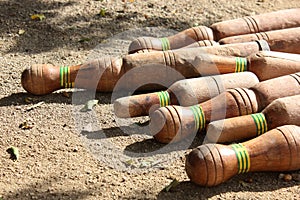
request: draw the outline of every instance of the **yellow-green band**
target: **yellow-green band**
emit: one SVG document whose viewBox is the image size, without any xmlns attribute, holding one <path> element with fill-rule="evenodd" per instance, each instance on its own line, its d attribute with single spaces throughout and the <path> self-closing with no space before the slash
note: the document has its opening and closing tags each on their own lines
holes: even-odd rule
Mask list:
<svg viewBox="0 0 300 200">
<path fill-rule="evenodd" d="M 257 130 L 257 136 L 258 136 L 268 131 L 266 119 L 263 113 L 258 113 L 256 114 L 251 114 L 251 116 L 253 119 L 255 123 Z"/>
<path fill-rule="evenodd" d="M 191 106 L 190 109 L 192 110 L 194 117 L 195 125 L 195 129 L 196 131 L 200 130 L 200 131 L 204 129 L 205 128 L 205 124 L 206 122 L 203 110 L 201 106 L 199 105 L 193 105 L 195 106 Z"/>
<path fill-rule="evenodd" d="M 60 67 L 60 86 L 63 87 L 64 85 L 64 67 Z"/>
<path fill-rule="evenodd" d="M 165 38 L 159 38 L 161 42 L 162 47 L 162 51 L 165 51 L 170 50 L 170 44 L 168 38 L 164 37 Z"/>
<path fill-rule="evenodd" d="M 240 144 L 235 144 L 231 145 L 232 148 L 235 152 L 238 162 L 238 173 L 245 173 L 249 171 L 250 169 L 250 158 L 249 154 L 247 150 L 243 145 L 239 143 Z"/>
<path fill-rule="evenodd" d="M 158 97 L 160 102 L 160 106 L 163 107 L 170 105 L 170 97 L 168 92 L 166 91 L 160 91 L 162 92 L 157 92 Z"/>
<path fill-rule="evenodd" d="M 60 86 L 66 88 L 73 88 L 74 86 L 74 82 L 71 82 L 70 68 L 68 67 L 60 67 Z"/>
<path fill-rule="evenodd" d="M 235 72 L 242 72 L 247 71 L 247 60 L 246 58 L 236 57 L 236 67 Z"/>
</svg>

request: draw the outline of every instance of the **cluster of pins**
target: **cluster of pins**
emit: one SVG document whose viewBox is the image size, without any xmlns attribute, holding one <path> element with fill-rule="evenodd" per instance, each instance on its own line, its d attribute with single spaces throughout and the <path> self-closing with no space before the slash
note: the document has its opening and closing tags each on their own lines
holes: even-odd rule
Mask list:
<svg viewBox="0 0 300 200">
<path fill-rule="evenodd" d="M 176 143 L 190 136 L 192 137 L 205 131 L 205 144 L 191 151 L 186 160 L 186 172 L 191 181 L 203 186 L 214 186 L 226 181 L 234 175 L 251 171 L 284 171 L 300 169 L 300 76 L 300 67 L 291 67 L 295 70 L 286 71 L 289 67 L 285 65 L 287 60 L 299 63 L 299 52 L 292 50 L 293 55 L 283 47 L 279 48 L 271 46 L 271 51 L 263 51 L 246 56 L 221 58 L 221 56 L 211 57 L 214 63 L 222 74 L 225 65 L 232 70 L 222 75 L 209 76 L 178 81 L 173 84 L 165 91 L 136 95 L 117 99 L 114 103 L 115 114 L 119 117 L 133 117 L 150 115 L 150 130 L 156 140 L 163 143 Z M 189 29 L 172 36 L 164 38 L 156 38 L 144 37 L 135 39 L 130 46 L 129 52 L 136 53 L 154 51 L 167 51 L 171 49 L 194 47 L 200 45 L 189 40 L 185 40 L 185 35 L 191 37 L 191 33 L 195 33 L 195 37 L 203 36 L 203 41 L 210 41 L 212 45 L 239 43 L 262 39 L 269 41 L 277 38 L 279 34 L 290 33 L 299 28 L 271 30 L 269 24 L 259 24 L 261 17 L 272 14 L 267 14 L 235 20 L 231 20 L 230 23 L 240 22 L 252 31 L 265 30 L 265 32 L 247 34 L 247 31 L 242 33 L 245 29 L 233 30 L 231 35 L 222 35 L 225 26 L 225 22 L 216 23 L 209 28 L 202 26 Z M 288 16 L 300 22 L 291 12 Z M 223 61 L 219 68 L 218 61 L 219 57 Z M 234 31 L 241 31 L 236 36 Z M 247 27 L 249 24 L 257 26 Z"/>
<path fill-rule="evenodd" d="M 213 24 L 209 27 L 203 26 L 194 27 L 183 31 L 171 36 L 162 38 L 142 37 L 136 39 L 129 45 L 129 54 L 122 57 L 104 57 L 75 66 L 61 67 L 49 65 L 35 65 L 23 71 L 21 80 L 23 88 L 30 93 L 37 95 L 48 94 L 63 88 L 74 88 L 95 89 L 102 92 L 121 91 L 132 91 L 132 87 L 144 91 L 150 90 L 155 92 L 123 97 L 114 101 L 114 111 L 117 117 L 124 118 L 150 115 L 150 130 L 156 140 L 162 143 L 175 143 L 196 135 L 205 132 L 205 144 L 191 151 L 186 160 L 186 171 L 191 181 L 203 186 L 214 186 L 226 181 L 236 174 L 252 171 L 284 171 L 300 169 L 300 111 L 299 107 L 300 97 L 300 22 L 299 8 L 284 10 L 220 22 Z M 163 87 L 159 85 L 167 86 L 167 90 L 160 91 Z M 152 82 L 157 84 L 143 84 Z"/>
</svg>

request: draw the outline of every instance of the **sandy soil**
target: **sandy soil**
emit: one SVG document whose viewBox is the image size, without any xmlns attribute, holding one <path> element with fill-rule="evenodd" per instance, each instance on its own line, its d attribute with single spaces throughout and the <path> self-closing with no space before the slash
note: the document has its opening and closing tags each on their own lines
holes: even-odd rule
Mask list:
<svg viewBox="0 0 300 200">
<path fill-rule="evenodd" d="M 126 53 L 130 39 L 140 35 L 152 35 L 157 36 L 185 29 L 195 25 L 209 25 L 218 21 L 276 10 L 300 6 L 300 0 L 245 0 L 241 0 L 164 1 L 153 0 L 145 1 L 136 0 L 135 2 L 126 4 L 122 1 L 56 0 L 35 0 L 11 1 L 0 0 L 0 138 L 0 199 L 204 199 L 300 199 L 300 191 L 299 182 L 292 181 L 286 182 L 278 178 L 279 173 L 252 173 L 240 175 L 221 185 L 211 188 L 198 187 L 189 181 L 184 170 L 185 155 L 194 147 L 201 143 L 201 139 L 197 140 L 189 147 L 181 147 L 167 146 L 164 152 L 157 152 L 165 146 L 154 141 L 147 133 L 147 126 L 140 126 L 148 118 L 139 118 L 132 120 L 120 120 L 114 116 L 111 104 L 111 93 L 97 93 L 95 97 L 99 102 L 92 112 L 84 113 L 78 112 L 87 96 L 81 91 L 66 94 L 61 91 L 46 96 L 34 96 L 27 93 L 21 88 L 20 77 L 23 69 L 35 63 L 49 63 L 57 65 L 71 65 L 80 63 L 98 56 L 107 55 L 118 55 Z M 20 158 L 14 162 L 6 151 L 11 145 L 19 148 Z M 180 183 L 168 192 L 163 189 L 176 178 Z M 31 14 L 44 14 L 46 18 L 41 21 L 30 19 Z M 18 126 L 25 121 L 33 128 L 24 131 Z M 104 17 L 98 14 L 104 7 L 106 11 Z M 30 106 L 43 102 L 40 106 L 29 110 Z M 249 178 L 253 179 L 253 183 L 246 183 Z M 160 29 L 146 28 L 144 27 L 160 27 Z"/>
</svg>

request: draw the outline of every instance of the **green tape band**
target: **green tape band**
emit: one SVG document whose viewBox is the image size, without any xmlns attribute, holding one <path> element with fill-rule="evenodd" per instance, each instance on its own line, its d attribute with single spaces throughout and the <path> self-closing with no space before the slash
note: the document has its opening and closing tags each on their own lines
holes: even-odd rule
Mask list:
<svg viewBox="0 0 300 200">
<path fill-rule="evenodd" d="M 245 173 L 249 171 L 250 169 L 250 159 L 249 154 L 247 150 L 243 145 L 239 143 L 240 144 L 235 144 L 231 145 L 232 148 L 235 152 L 238 162 L 238 173 Z"/>
<path fill-rule="evenodd" d="M 246 58 L 236 57 L 236 67 L 235 72 L 242 72 L 247 71 L 247 60 Z"/>
<path fill-rule="evenodd" d="M 201 106 L 199 105 L 193 105 L 195 106 L 191 106 L 190 109 L 192 110 L 194 117 L 195 125 L 195 129 L 196 131 L 201 130 L 203 130 L 205 128 L 205 124 L 206 122 L 203 110 Z"/>
<path fill-rule="evenodd" d="M 160 102 L 160 106 L 163 107 L 170 105 L 170 97 L 168 92 L 166 91 L 160 91 L 162 92 L 157 92 L 158 97 Z"/>
<path fill-rule="evenodd" d="M 70 68 L 68 67 L 60 67 L 60 83 L 61 87 L 68 88 L 73 88 L 74 86 L 74 82 L 71 82 Z"/>
<path fill-rule="evenodd" d="M 68 67 L 65 67 L 64 69 L 65 83 L 65 87 L 68 88 L 68 82 L 69 84 L 68 76 L 69 78 L 68 73 Z"/>
<path fill-rule="evenodd" d="M 168 38 L 164 37 L 165 38 L 159 38 L 161 42 L 162 47 L 162 51 L 165 51 L 170 50 L 170 44 Z"/>
<path fill-rule="evenodd" d="M 256 114 L 251 114 L 251 116 L 253 119 L 255 123 L 257 130 L 257 136 L 258 136 L 268 131 L 266 119 L 263 113 L 258 113 Z"/>
<path fill-rule="evenodd" d="M 64 75 L 63 70 L 64 72 L 64 67 L 60 67 L 60 84 L 62 88 L 64 85 Z"/>
</svg>

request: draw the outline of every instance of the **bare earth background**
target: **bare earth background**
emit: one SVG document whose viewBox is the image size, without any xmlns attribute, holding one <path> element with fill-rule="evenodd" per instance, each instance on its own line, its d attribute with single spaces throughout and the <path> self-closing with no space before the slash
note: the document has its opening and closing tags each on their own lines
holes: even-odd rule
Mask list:
<svg viewBox="0 0 300 200">
<path fill-rule="evenodd" d="M 111 94 L 97 93 L 96 98 L 100 100 L 93 113 L 98 117 L 95 123 L 79 122 L 80 129 L 76 129 L 78 118 L 73 110 L 79 106 L 72 105 L 72 95 L 68 97 L 60 91 L 46 96 L 34 96 L 27 93 L 21 88 L 20 77 L 23 69 L 35 63 L 49 63 L 57 65 L 69 65 L 78 64 L 99 55 L 119 55 L 126 52 L 129 42 L 128 37 L 133 39 L 137 35 L 154 35 L 159 36 L 168 33 L 164 31 L 155 33 L 151 28 L 133 31 L 132 35 L 127 32 L 122 35 L 124 31 L 147 27 L 159 27 L 175 31 L 180 31 L 195 25 L 209 25 L 218 21 L 282 9 L 300 6 L 300 0 L 196 0 L 180 1 L 176 0 L 164 1 L 153 0 L 143 1 L 139 0 L 125 5 L 123 1 L 55 0 L 0 0 L 0 168 L 0 199 L 300 199 L 299 181 L 284 182 L 278 178 L 279 173 L 252 173 L 240 175 L 219 186 L 211 188 L 199 187 L 189 182 L 184 170 L 184 157 L 191 149 L 174 151 L 170 149 L 168 153 L 150 156 L 145 160 L 141 155 L 161 148 L 162 146 L 144 134 L 145 129 L 132 126 L 134 122 L 127 122 L 119 128 L 122 123 L 115 119 L 111 105 Z M 117 154 L 112 153 L 114 146 L 128 154 L 123 163 L 110 159 Z M 19 147 L 20 155 L 19 161 L 12 161 L 6 151 L 11 146 Z M 181 183 L 168 192 L 164 191 L 164 187 L 175 178 Z M 46 18 L 40 21 L 30 19 L 31 14 L 44 14 Z M 18 126 L 25 121 L 34 127 L 28 130 L 23 130 Z M 39 102 L 45 102 L 29 112 L 25 110 Z M 114 44 L 111 39 L 121 33 L 121 39 Z M 104 143 L 110 145 L 107 152 L 103 152 Z M 98 14 L 105 7 L 106 11 L 104 17 Z M 88 112 L 82 119 L 90 120 Z M 244 182 L 251 177 L 252 183 Z M 135 120 L 142 123 L 145 118 Z M 198 145 L 196 141 L 190 148 Z"/>
</svg>

